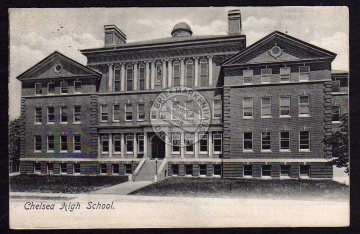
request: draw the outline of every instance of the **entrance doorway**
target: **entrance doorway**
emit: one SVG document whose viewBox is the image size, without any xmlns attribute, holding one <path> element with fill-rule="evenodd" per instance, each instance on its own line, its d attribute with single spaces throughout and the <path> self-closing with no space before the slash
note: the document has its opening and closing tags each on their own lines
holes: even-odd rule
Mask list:
<svg viewBox="0 0 360 234">
<path fill-rule="evenodd" d="M 151 140 L 151 148 L 152 152 L 151 157 L 154 158 L 164 158 L 165 156 L 165 142 L 160 139 L 157 135 L 154 135 Z"/>
</svg>

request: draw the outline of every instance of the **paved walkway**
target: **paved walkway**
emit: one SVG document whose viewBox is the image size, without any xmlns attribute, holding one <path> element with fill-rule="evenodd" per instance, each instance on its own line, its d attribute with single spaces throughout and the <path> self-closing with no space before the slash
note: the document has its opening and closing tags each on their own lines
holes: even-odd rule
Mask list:
<svg viewBox="0 0 360 234">
<path fill-rule="evenodd" d="M 134 182 L 127 182 L 123 183 L 113 186 L 102 189 L 95 191 L 89 193 L 91 194 L 107 194 L 122 195 L 126 195 L 131 192 L 151 184 L 153 182 L 149 181 L 136 181 Z"/>
</svg>

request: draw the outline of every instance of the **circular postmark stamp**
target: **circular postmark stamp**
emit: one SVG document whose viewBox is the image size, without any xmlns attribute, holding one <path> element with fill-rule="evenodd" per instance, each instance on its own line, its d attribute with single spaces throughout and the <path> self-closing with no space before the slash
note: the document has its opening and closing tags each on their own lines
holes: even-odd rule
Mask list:
<svg viewBox="0 0 360 234">
<path fill-rule="evenodd" d="M 188 145 L 192 145 L 199 141 L 202 136 L 206 136 L 211 120 L 211 108 L 206 98 L 200 93 L 192 88 L 181 86 L 169 88 L 160 93 L 155 99 L 150 109 L 150 120 L 153 131 L 157 134 L 157 136 L 167 144 L 174 145 L 172 146 L 180 145 L 181 137 L 183 140 L 183 144 Z M 195 135 L 199 136 L 201 137 L 195 137 Z"/>
</svg>

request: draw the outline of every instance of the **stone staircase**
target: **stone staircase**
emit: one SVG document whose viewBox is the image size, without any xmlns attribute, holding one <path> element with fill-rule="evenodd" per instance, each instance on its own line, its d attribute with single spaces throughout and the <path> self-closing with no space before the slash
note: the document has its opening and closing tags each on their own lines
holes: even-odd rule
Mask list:
<svg viewBox="0 0 360 234">
<path fill-rule="evenodd" d="M 154 178 L 156 170 L 156 163 L 154 160 L 146 159 L 146 160 L 144 164 L 138 174 L 135 178 L 135 181 L 154 181 Z M 158 167 L 160 166 L 161 162 L 162 161 L 158 161 Z"/>
</svg>

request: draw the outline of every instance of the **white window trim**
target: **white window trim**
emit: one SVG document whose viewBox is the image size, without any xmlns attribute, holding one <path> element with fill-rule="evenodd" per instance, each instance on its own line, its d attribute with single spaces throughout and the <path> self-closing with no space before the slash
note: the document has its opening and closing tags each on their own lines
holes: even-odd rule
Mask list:
<svg viewBox="0 0 360 234">
<path fill-rule="evenodd" d="M 55 83 L 51 81 L 49 83 L 48 81 L 47 88 L 47 94 L 50 95 L 55 95 Z M 49 85 L 52 84 L 54 85 L 54 92 L 52 93 L 49 92 Z"/>
<path fill-rule="evenodd" d="M 253 149 L 253 134 L 254 136 L 253 132 L 243 132 L 243 145 L 242 143 L 243 152 L 254 152 Z M 245 147 L 245 133 L 251 133 L 252 138 L 251 139 L 252 145 L 252 149 L 245 149 L 244 145 Z"/>
<path fill-rule="evenodd" d="M 280 69 L 280 73 L 279 82 L 282 83 L 289 83 L 291 80 L 291 68 L 289 67 L 281 67 Z M 288 75 L 288 80 L 284 81 L 282 81 L 282 78 L 281 80 L 283 74 L 281 72 L 282 69 L 286 69 L 290 71 L 289 74 L 285 74 Z"/>
<path fill-rule="evenodd" d="M 138 68 L 138 89 L 139 91 L 143 91 L 146 90 L 146 68 L 144 63 L 141 63 Z M 144 84 L 144 89 L 140 89 L 140 84 L 141 78 L 140 74 L 141 74 L 140 70 L 143 68 L 144 70 L 144 80 L 143 78 Z"/>
<path fill-rule="evenodd" d="M 134 91 L 134 66 L 131 64 L 130 64 L 126 66 L 125 73 L 126 73 L 125 76 L 125 91 L 131 92 Z M 128 91 L 128 70 L 132 70 L 132 74 L 131 81 L 132 85 L 131 90 Z"/>
<path fill-rule="evenodd" d="M 298 113 L 299 113 L 298 117 L 311 117 L 310 114 L 310 96 L 308 95 L 300 95 L 298 98 Z M 302 106 L 306 106 L 306 104 L 301 104 L 300 101 L 300 97 L 302 96 L 306 96 L 308 97 L 308 101 L 307 105 L 309 110 L 309 113 L 307 114 L 300 114 L 300 107 Z"/>
<path fill-rule="evenodd" d="M 101 175 L 106 175 L 107 173 L 107 164 L 105 163 L 100 163 L 99 166 L 99 171 Z M 103 165 L 105 165 L 106 172 L 102 172 L 102 168 L 100 167 Z"/>
<path fill-rule="evenodd" d="M 212 138 L 213 142 L 212 141 L 213 150 L 212 148 L 213 152 L 213 153 L 217 154 L 221 154 L 222 153 L 223 145 L 223 137 L 222 133 L 216 133 L 216 134 L 214 133 Z M 221 143 L 221 151 L 215 151 L 215 143 L 214 145 L 215 139 L 217 140 L 220 139 Z M 221 136 L 220 138 L 215 138 L 215 135 L 221 135 Z"/>
<path fill-rule="evenodd" d="M 78 174 L 76 175 L 81 174 L 81 164 L 78 163 L 74 163 L 73 166 L 73 174 Z M 75 172 L 75 165 L 78 164 L 80 167 L 80 172 Z"/>
<path fill-rule="evenodd" d="M 67 163 L 60 163 L 60 174 L 67 174 Z M 66 164 L 66 172 L 62 172 L 62 164 Z"/>
<path fill-rule="evenodd" d="M 145 107 L 145 103 L 138 103 L 137 106 L 137 120 L 138 122 L 142 122 L 146 120 L 146 114 Z M 140 111 L 139 110 L 139 105 L 143 105 L 144 107 L 144 112 L 143 110 L 144 114 L 144 119 L 140 119 L 139 116 Z"/>
<path fill-rule="evenodd" d="M 270 97 L 262 97 L 261 100 L 261 118 L 272 118 L 272 98 Z M 264 116 L 263 113 L 263 98 L 267 98 L 270 99 L 270 115 L 268 116 Z"/>
<path fill-rule="evenodd" d="M 185 70 L 184 68 L 185 72 L 184 76 L 185 78 L 185 85 L 191 87 L 195 84 L 194 83 L 194 74 L 195 76 L 194 72 L 195 74 L 194 68 L 194 64 L 193 60 L 190 59 L 186 61 L 185 66 Z M 188 65 L 192 65 L 192 74 L 191 79 L 192 77 L 192 82 L 191 86 L 188 83 L 187 85 L 188 78 L 191 76 L 188 76 Z"/>
<path fill-rule="evenodd" d="M 73 135 L 73 152 L 76 153 L 81 153 L 81 150 L 75 150 L 75 145 L 76 141 L 75 143 L 75 137 L 78 136 L 80 137 L 80 146 L 82 149 L 81 144 L 81 135 Z"/>
<path fill-rule="evenodd" d="M 41 150 L 36 150 L 36 134 L 34 137 L 34 153 L 40 153 L 43 151 Z M 40 142 L 41 144 L 41 149 L 42 147 L 42 142 Z M 40 140 L 42 140 L 41 137 L 40 135 Z"/>
<path fill-rule="evenodd" d="M 55 124 L 55 107 L 51 106 L 48 106 L 47 109 L 47 124 Z M 49 108 L 53 108 L 54 112 L 53 111 L 54 115 L 53 113 L 54 116 L 54 118 L 53 122 L 49 122 Z"/>
<path fill-rule="evenodd" d="M 299 142 L 298 140 L 299 147 L 298 145 L 299 149 L 299 152 L 311 152 L 311 132 L 307 130 L 303 130 L 303 131 L 307 131 L 309 134 L 309 148 L 307 149 L 300 149 L 300 143 L 301 139 L 300 138 L 300 132 L 302 131 L 299 131 L 299 136 L 298 134 L 299 138 Z"/>
<path fill-rule="evenodd" d="M 60 82 L 60 94 L 65 95 L 69 93 L 69 89 L 68 82 L 64 81 Z M 62 89 L 62 84 L 66 84 L 67 90 L 67 91 L 65 94 Z"/>
<path fill-rule="evenodd" d="M 244 98 L 243 99 L 243 119 L 253 119 L 254 117 L 254 98 L 252 97 L 246 97 Z M 251 99 L 252 105 L 252 115 L 250 116 L 245 116 L 245 100 L 246 98 Z"/>
<path fill-rule="evenodd" d="M 75 108 L 79 106 L 80 108 L 80 118 L 82 116 L 81 113 L 81 105 L 74 105 L 73 108 L 73 124 L 80 124 L 81 123 L 81 119 L 80 121 L 75 121 Z"/>
<path fill-rule="evenodd" d="M 82 86 L 82 81 L 76 80 L 78 81 L 74 81 L 74 93 L 83 93 L 81 92 Z M 76 83 L 80 83 L 80 91 L 77 92 L 76 89 Z"/>
<path fill-rule="evenodd" d="M 221 119 L 222 117 L 222 102 L 220 106 L 221 106 L 221 110 L 220 114 L 221 116 L 220 117 L 216 117 L 214 116 L 215 112 L 214 109 L 215 111 L 215 101 L 220 101 L 221 103 L 221 99 L 216 99 L 214 100 L 213 101 L 213 110 L 212 108 L 213 114 L 213 119 Z"/>
<path fill-rule="evenodd" d="M 262 131 L 261 134 L 261 152 L 272 152 L 271 147 L 271 131 Z M 269 132 L 270 134 L 270 149 L 263 149 L 263 133 L 265 132 Z"/>
<path fill-rule="evenodd" d="M 271 83 L 272 73 L 272 68 L 265 68 L 261 69 L 261 75 L 260 80 L 261 78 L 260 82 L 261 80 L 261 84 L 267 84 Z M 270 81 L 268 81 L 264 82 L 263 79 L 263 70 L 267 70 L 265 69 L 270 69 L 271 73 L 270 75 L 265 75 L 270 77 Z"/>
<path fill-rule="evenodd" d="M 117 154 L 115 155 L 121 154 L 122 150 L 123 151 L 121 143 L 121 136 L 122 138 L 121 134 L 113 134 L 112 139 L 112 144 L 113 148 L 112 150 L 113 154 Z M 116 138 L 115 140 L 115 135 L 119 135 L 120 137 L 119 142 L 120 140 L 120 151 L 115 151 L 115 142 Z"/>
<path fill-rule="evenodd" d="M 156 117 L 156 111 L 151 111 L 150 114 L 150 119 L 152 120 L 156 120 L 157 118 L 156 119 L 157 115 Z M 152 118 L 153 116 L 151 112 L 155 112 L 155 116 L 154 114 L 155 118 Z"/>
<path fill-rule="evenodd" d="M 132 112 L 132 119 L 131 120 L 127 120 L 126 117 L 127 109 L 127 105 L 131 105 L 132 109 L 133 108 L 133 104 L 127 103 L 125 105 L 125 113 L 124 120 L 127 122 L 132 122 L 134 118 L 133 114 L 134 114 L 132 110 L 131 114 Z"/>
<path fill-rule="evenodd" d="M 279 134 L 279 152 L 291 152 L 290 146 L 291 140 L 291 138 L 290 131 L 280 131 Z M 281 140 L 282 142 L 281 133 L 283 132 L 288 132 L 289 134 L 289 149 L 281 149 Z"/>
<path fill-rule="evenodd" d="M 120 104 L 116 104 L 112 105 L 112 113 L 113 111 L 112 116 L 112 121 L 115 122 L 120 122 L 120 112 L 121 114 L 120 108 Z M 119 106 L 119 119 L 117 120 L 115 120 L 114 116 L 115 118 L 115 106 Z M 103 121 L 106 122 L 108 121 Z"/>
<path fill-rule="evenodd" d="M 199 138 L 198 143 L 199 141 L 199 148 L 198 146 L 199 150 L 199 154 L 208 154 L 209 150 L 209 138 L 208 134 L 199 134 Z M 200 142 L 202 140 L 202 136 L 206 136 L 207 144 L 207 151 L 201 151 L 201 147 Z"/>
<path fill-rule="evenodd" d="M 272 165 L 261 165 L 261 177 L 270 178 L 271 177 L 271 173 Z M 263 166 L 269 166 L 270 168 L 270 175 L 263 175 Z"/>
<path fill-rule="evenodd" d="M 193 145 L 192 143 L 193 149 L 193 151 L 187 151 L 187 146 L 186 145 L 184 146 L 185 150 L 185 153 L 188 154 L 194 154 L 195 152 L 195 141 L 194 143 L 195 139 L 195 134 L 194 136 L 195 133 L 189 135 L 193 135 L 192 136 Z M 185 138 L 186 138 L 186 134 L 184 134 L 184 138 Z M 185 140 L 187 139 L 185 139 L 183 139 Z"/>
<path fill-rule="evenodd" d="M 142 154 L 143 152 L 144 154 L 144 151 L 140 151 L 140 146 L 139 142 L 142 141 L 143 141 L 143 150 L 145 147 L 145 140 L 144 135 L 138 135 L 137 138 L 137 152 Z M 141 136 L 143 139 L 140 139 Z"/>
<path fill-rule="evenodd" d="M 60 137 L 60 151 L 58 152 L 63 153 L 68 153 L 68 150 L 63 150 L 61 149 L 62 147 L 62 142 L 63 144 L 61 137 L 65 135 L 61 135 Z M 68 147 L 68 140 L 66 135 L 66 140 L 67 138 L 66 143 L 67 149 Z"/>
<path fill-rule="evenodd" d="M 340 116 L 341 116 L 340 109 L 341 111 L 340 106 L 341 105 L 335 104 L 337 105 L 332 105 L 332 107 L 336 106 L 338 108 L 339 120 L 337 121 L 332 121 L 332 123 L 341 123 Z M 333 111 L 332 114 L 333 116 Z"/>
<path fill-rule="evenodd" d="M 280 96 L 279 99 L 279 117 L 282 118 L 291 118 L 291 97 L 289 96 Z M 289 99 L 289 107 L 288 105 L 289 109 L 289 115 L 282 115 L 281 112 L 281 107 L 282 109 L 281 102 L 281 98 L 285 98 L 288 97 Z"/>
<path fill-rule="evenodd" d="M 47 153 L 54 153 L 55 145 L 55 139 L 54 135 L 47 135 Z M 49 136 L 53 136 L 54 138 L 54 149 L 53 150 L 49 150 Z"/>
<path fill-rule="evenodd" d="M 41 125 L 42 123 L 42 118 L 43 120 L 42 115 L 42 107 L 35 107 L 34 110 L 34 125 Z M 41 112 L 40 114 L 41 116 L 41 122 L 37 122 L 37 118 L 36 117 L 37 113 L 36 109 L 39 108 L 40 108 Z"/>
<path fill-rule="evenodd" d="M 43 95 L 42 84 L 43 83 L 35 83 L 35 95 L 38 96 Z M 40 91 L 41 89 L 41 94 L 37 94 L 37 85 L 41 85 Z"/>
<path fill-rule="evenodd" d="M 100 147 L 101 154 L 109 154 L 110 150 L 110 149 L 109 145 L 110 147 L 109 140 L 110 140 L 108 136 L 107 142 L 108 140 L 108 151 L 104 151 L 103 148 L 104 148 L 103 145 L 104 145 L 103 142 L 103 136 L 106 136 L 104 135 L 100 135 L 100 145 L 101 149 Z"/>
<path fill-rule="evenodd" d="M 67 121 L 65 122 L 62 121 L 62 108 L 64 108 L 64 106 L 61 106 L 60 109 L 60 117 L 59 115 L 60 119 L 60 124 L 67 124 L 68 122 L 69 117 L 68 119 L 69 116 L 67 112 L 66 114 L 67 118 Z M 67 110 L 68 110 L 68 109 L 66 106 Z"/>
<path fill-rule="evenodd" d="M 299 66 L 299 81 L 309 81 L 310 79 L 310 74 L 311 70 L 310 70 L 310 66 Z M 309 69 L 308 68 L 309 71 L 306 73 L 302 73 L 300 72 L 301 68 L 302 67 L 308 67 Z M 300 79 L 301 75 L 302 74 L 309 74 L 309 75 L 308 79 L 304 80 Z"/>
<path fill-rule="evenodd" d="M 246 69 L 248 70 L 243 70 L 243 85 L 249 85 L 253 84 L 253 69 Z M 251 71 L 252 75 L 250 76 L 246 76 L 246 78 L 250 78 L 251 76 L 251 83 L 245 83 L 245 76 L 244 71 Z"/>
<path fill-rule="evenodd" d="M 175 133 L 171 135 L 172 139 L 172 142 L 171 140 L 172 145 L 171 150 L 172 154 L 180 154 L 181 152 L 181 134 L 179 133 Z M 174 151 L 173 148 L 174 144 L 173 143 L 174 139 L 173 135 L 178 135 L 179 137 L 180 145 L 177 147 L 179 147 L 179 151 Z"/>
<path fill-rule="evenodd" d="M 125 154 L 133 154 L 134 153 L 134 137 L 132 136 L 133 138 L 131 140 L 129 137 L 129 141 L 132 141 L 133 148 L 132 146 L 133 150 L 133 151 L 127 151 L 127 146 L 128 136 L 130 136 L 132 135 L 126 135 L 125 138 Z"/>
<path fill-rule="evenodd" d="M 108 122 L 109 118 L 109 111 L 108 104 L 100 104 L 100 122 Z M 107 120 L 103 120 L 102 117 L 103 117 L 103 113 L 106 113 L 107 115 Z M 108 110 L 107 112 L 103 112 L 104 107 L 105 105 Z"/>
</svg>

